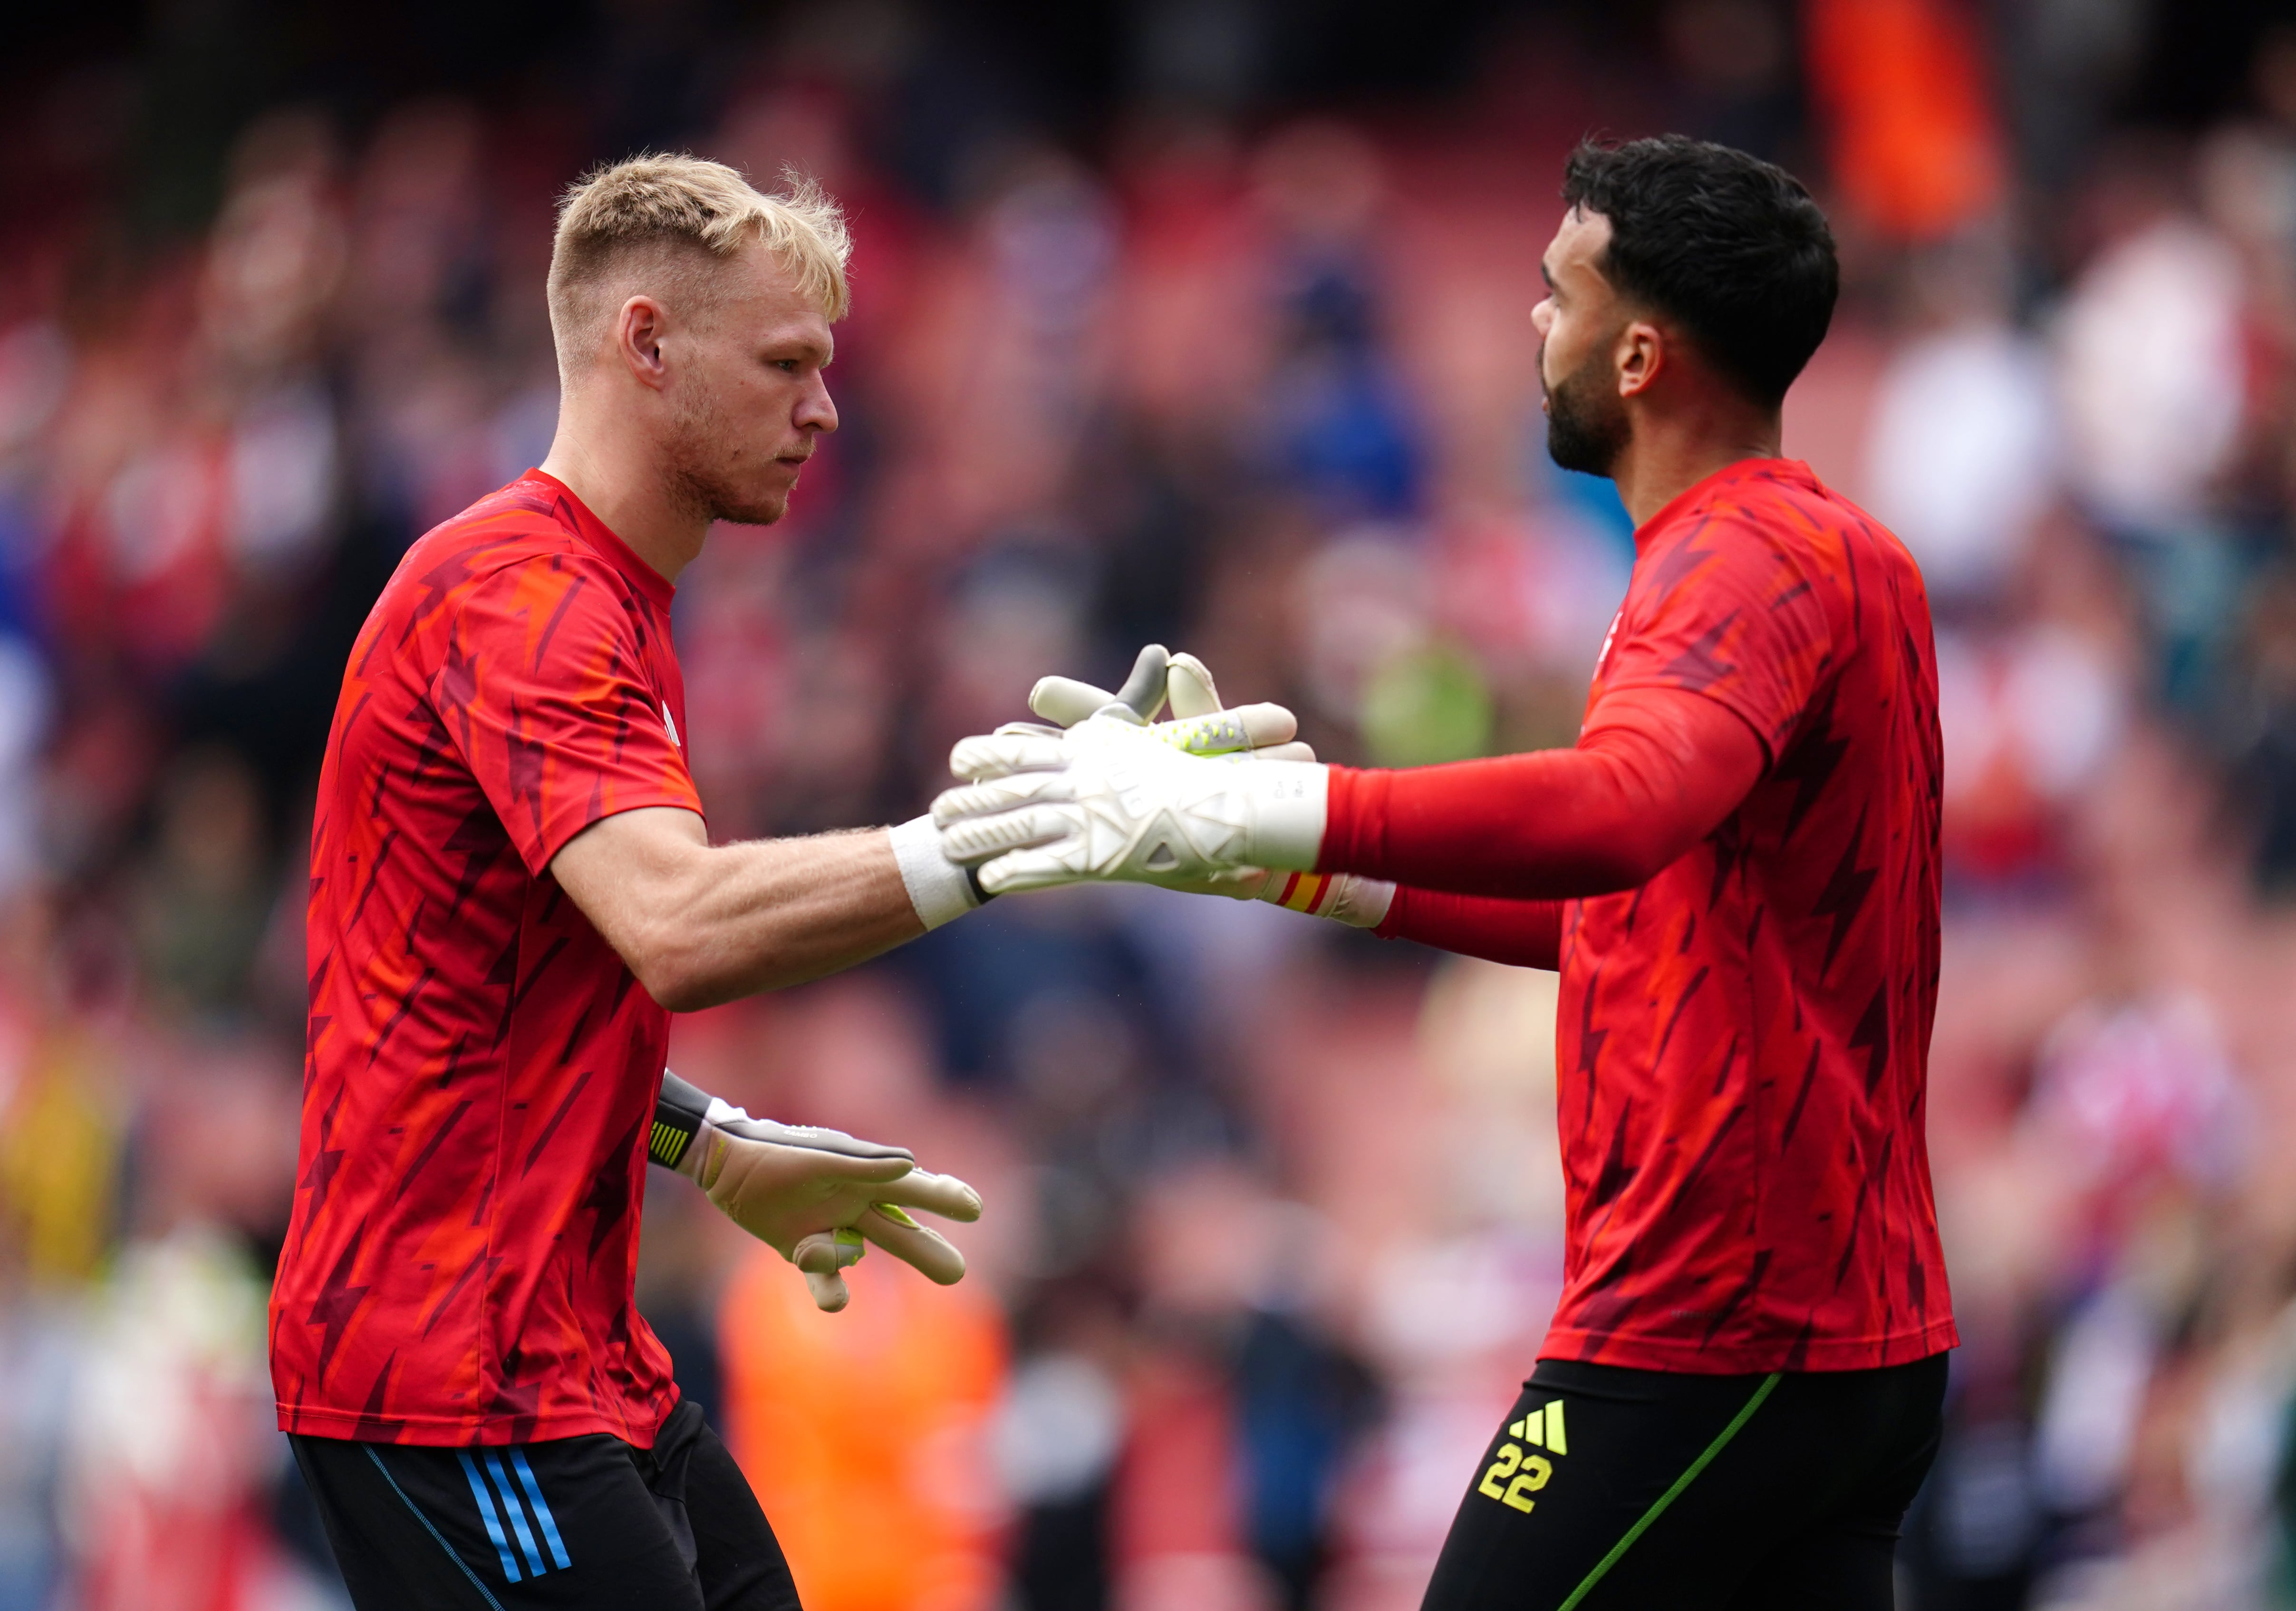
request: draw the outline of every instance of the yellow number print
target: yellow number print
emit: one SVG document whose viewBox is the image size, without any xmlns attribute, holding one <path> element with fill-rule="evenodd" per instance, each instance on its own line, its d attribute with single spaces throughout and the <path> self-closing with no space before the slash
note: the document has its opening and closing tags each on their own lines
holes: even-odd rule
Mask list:
<svg viewBox="0 0 2296 1611">
<path fill-rule="evenodd" d="M 1521 1463 L 1523 1451 L 1516 1444 L 1510 1443 L 1502 1446 L 1478 1486 L 1478 1492 L 1487 1497 L 1504 1502 L 1506 1497 L 1505 1491 L 1500 1484 L 1515 1475 Z"/>
<path fill-rule="evenodd" d="M 1478 1485 L 1478 1492 L 1528 1514 L 1535 1502 L 1527 1496 L 1545 1487 L 1552 1474 L 1551 1463 L 1542 1457 L 1534 1455 L 1526 1459 L 1522 1449 L 1511 1442 L 1502 1446 Z"/>
<path fill-rule="evenodd" d="M 1521 1471 L 1508 1485 L 1502 1498 L 1505 1504 L 1528 1514 L 1533 1508 L 1533 1502 L 1527 1495 L 1544 1487 L 1553 1473 L 1550 1462 L 1542 1457 L 1534 1455 L 1524 1461 Z"/>
</svg>

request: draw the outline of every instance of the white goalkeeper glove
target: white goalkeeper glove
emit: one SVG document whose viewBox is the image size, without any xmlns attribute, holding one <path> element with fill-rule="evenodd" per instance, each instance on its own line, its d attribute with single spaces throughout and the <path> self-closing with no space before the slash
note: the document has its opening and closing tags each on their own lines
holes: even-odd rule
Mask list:
<svg viewBox="0 0 2296 1611">
<path fill-rule="evenodd" d="M 1191 754 L 1164 744 L 1143 725 L 1105 711 L 1057 734 L 1011 730 L 962 740 L 952 752 L 951 769 L 970 783 L 938 796 L 932 812 L 947 860 L 979 867 L 982 887 L 994 894 L 1094 879 L 1193 885 L 1237 881 L 1237 875 L 1261 869 L 1311 870 L 1320 845 L 1324 818 L 1325 769 L 1317 763 Z"/>
<path fill-rule="evenodd" d="M 1214 754 L 1249 752 L 1267 758 L 1313 761 L 1313 748 L 1296 740 L 1297 719 L 1285 706 L 1264 703 L 1228 710 L 1222 707 L 1210 672 L 1191 654 L 1171 655 L 1159 644 L 1144 646 L 1123 687 L 1113 693 L 1078 680 L 1055 675 L 1040 679 L 1029 695 L 1030 708 L 1047 723 L 1009 723 L 997 733 L 1052 736 L 1101 712 L 1144 726 L 1161 742 L 1192 753 Z M 928 932 L 976 908 L 994 893 L 981 884 L 974 868 L 947 860 L 935 823 L 922 816 L 890 829 L 897 865 L 917 916 Z M 1218 891 L 1250 899 L 1255 888 Z M 1154 720 L 1168 701 L 1174 719 Z"/>
<path fill-rule="evenodd" d="M 1225 708 L 1211 673 L 1202 662 L 1186 653 L 1166 654 L 1160 645 L 1144 646 L 1123 690 L 1114 695 L 1071 678 L 1055 676 L 1041 678 L 1030 696 L 1031 710 L 1066 730 L 1119 703 L 1152 724 L 1150 731 L 1172 748 L 1210 756 L 1249 750 L 1252 760 L 1316 761 L 1313 747 L 1296 738 L 1297 720 L 1287 708 L 1269 702 Z M 1279 872 L 1242 867 L 1202 881 L 1159 879 L 1161 887 L 1267 902 L 1359 927 L 1374 927 L 1384 918 L 1392 901 L 1393 884 L 1353 875 Z M 1152 702 L 1160 677 L 1174 720 L 1155 723 L 1159 704 Z M 998 730 L 1002 734 L 1038 730 L 1017 725 Z"/>
<path fill-rule="evenodd" d="M 1029 773 L 1058 769 L 1068 752 L 1143 736 L 1168 751 L 1262 762 L 1314 763 L 1314 751 L 1295 738 L 1298 723 L 1287 708 L 1268 703 L 1224 708 L 1210 670 L 1193 655 L 1144 647 L 1123 689 L 1114 695 L 1071 678 L 1047 676 L 1030 695 L 1031 708 L 1060 728 L 1018 722 L 958 744 L 951 763 L 959 775 L 981 781 L 980 792 L 950 791 L 936 802 L 934 818 L 943 826 L 943 859 L 972 867 L 1015 844 L 1049 844 L 1044 820 L 972 821 L 951 834 L 960 818 L 993 815 L 1061 793 L 1064 783 Z M 1093 857 L 1070 845 L 1047 859 L 1004 859 L 993 880 L 985 866 L 978 877 L 984 890 L 1038 888 L 1096 877 L 1133 877 L 1179 891 L 1262 900 L 1361 927 L 1375 926 L 1389 910 L 1394 886 L 1381 880 L 1242 865 L 1182 865 L 1144 845 L 1130 873 L 1095 868 Z M 1152 720 L 1168 697 L 1175 719 Z"/>
<path fill-rule="evenodd" d="M 845 1308 L 850 1295 L 840 1271 L 858 1262 L 872 1241 L 943 1286 L 961 1280 L 966 1266 L 959 1250 L 905 1212 L 912 1207 L 964 1222 L 978 1220 L 982 1205 L 977 1193 L 959 1179 L 918 1170 L 908 1150 L 858 1139 L 840 1131 L 755 1119 L 665 1071 L 649 1146 L 650 1158 L 693 1179 L 728 1217 L 799 1268 L 820 1309 L 832 1312 Z"/>
</svg>

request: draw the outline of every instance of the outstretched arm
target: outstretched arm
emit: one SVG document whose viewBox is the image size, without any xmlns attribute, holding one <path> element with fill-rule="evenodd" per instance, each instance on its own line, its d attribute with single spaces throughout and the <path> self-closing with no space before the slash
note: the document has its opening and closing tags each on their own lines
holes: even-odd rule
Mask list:
<svg viewBox="0 0 2296 1611">
<path fill-rule="evenodd" d="M 1638 686 L 1607 694 L 1576 748 L 1406 770 L 1365 771 L 1293 760 L 1210 760 L 1177 752 L 1099 715 L 1062 733 L 1007 729 L 959 743 L 951 767 L 969 783 L 938 796 L 933 809 L 947 860 L 978 867 L 982 887 L 998 892 L 1105 878 L 1249 893 L 1240 880 L 1286 869 L 1458 893 L 1540 900 L 1601 894 L 1639 886 L 1717 826 L 1742 800 L 1767 764 L 1767 750 L 1745 719 L 1720 703 L 1677 688 Z"/>
<path fill-rule="evenodd" d="M 877 829 L 712 846 L 699 815 L 672 808 L 644 808 L 605 818 L 571 839 L 551 861 L 551 872 L 657 1001 L 676 1012 L 694 1010 L 832 974 L 908 941 L 973 903 L 963 873 L 940 861 L 930 834 L 919 841 L 931 860 L 897 853 L 896 841 L 907 829 Z"/>
<path fill-rule="evenodd" d="M 1699 694 L 1666 688 L 1632 688 L 1605 696 L 1578 747 L 1404 770 L 1331 769 L 1319 869 L 1365 875 L 1421 889 L 1538 901 L 1636 888 L 1710 833 L 1742 801 L 1767 765 L 1764 748 L 1746 722 L 1726 707 Z"/>
</svg>

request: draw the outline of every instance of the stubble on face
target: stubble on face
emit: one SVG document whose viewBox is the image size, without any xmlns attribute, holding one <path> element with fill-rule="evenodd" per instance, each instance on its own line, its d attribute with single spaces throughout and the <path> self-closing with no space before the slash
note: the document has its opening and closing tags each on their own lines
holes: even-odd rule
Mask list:
<svg viewBox="0 0 2296 1611">
<path fill-rule="evenodd" d="M 802 308 L 780 266 L 752 247 L 741 260 L 717 267 L 713 284 L 695 286 L 689 301 L 694 362 L 678 395 L 672 429 L 665 448 L 664 472 L 671 497 L 686 514 L 711 522 L 770 525 L 784 517 L 796 479 L 783 456 L 810 456 L 812 438 L 789 426 L 786 398 L 758 388 L 751 332 L 787 321 L 792 308 Z"/>
<path fill-rule="evenodd" d="M 782 519 L 788 510 L 789 489 L 745 485 L 740 473 L 745 458 L 738 429 L 719 406 L 714 392 L 693 387 L 682 398 L 672 438 L 667 445 L 665 472 L 673 500 L 687 514 L 707 521 L 749 524 L 772 524 Z"/>
<path fill-rule="evenodd" d="M 1542 273 L 1549 286 L 1539 358 L 1539 374 L 1547 420 L 1549 456 L 1564 469 L 1606 476 L 1611 474 L 1631 436 L 1631 420 L 1619 390 L 1614 360 L 1624 314 L 1602 267 L 1611 235 L 1608 219 L 1578 207 L 1566 215 L 1542 260 Z M 1549 380 L 1549 356 L 1565 357 L 1575 349 L 1579 355 L 1572 369 L 1559 379 Z M 1597 340 L 1585 341 L 1581 333 L 1589 328 L 1603 328 Z"/>
<path fill-rule="evenodd" d="M 1548 451 L 1553 461 L 1562 469 L 1608 476 L 1631 438 L 1631 423 L 1612 379 L 1611 353 L 1607 343 L 1595 349 L 1562 382 L 1550 386 L 1541 375 L 1546 405 Z"/>
</svg>

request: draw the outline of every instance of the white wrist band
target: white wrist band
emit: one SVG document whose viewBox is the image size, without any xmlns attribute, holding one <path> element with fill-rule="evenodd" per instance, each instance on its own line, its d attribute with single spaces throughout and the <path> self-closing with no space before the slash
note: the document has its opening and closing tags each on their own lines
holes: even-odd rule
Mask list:
<svg viewBox="0 0 2296 1611">
<path fill-rule="evenodd" d="M 947 860 L 942 852 L 939 832 L 929 814 L 893 826 L 889 831 L 901 878 L 918 917 L 929 932 L 980 906 L 981 900 L 967 870 Z"/>
</svg>

